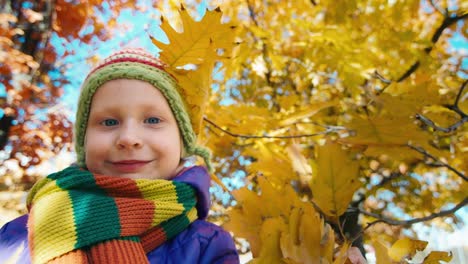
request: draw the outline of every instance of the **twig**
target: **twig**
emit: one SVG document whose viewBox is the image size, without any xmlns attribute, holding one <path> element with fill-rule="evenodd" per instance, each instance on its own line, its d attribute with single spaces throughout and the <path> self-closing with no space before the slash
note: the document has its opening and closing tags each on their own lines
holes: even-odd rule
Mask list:
<svg viewBox="0 0 468 264">
<path fill-rule="evenodd" d="M 387 84 L 391 84 L 392 81 L 387 79 L 380 74 L 376 69 L 373 75 L 375 77 L 382 81 L 383 83 Z"/>
<path fill-rule="evenodd" d="M 327 128 L 325 131 L 316 133 L 286 136 L 275 136 L 265 135 L 261 136 L 253 135 L 248 135 L 233 133 L 219 126 L 212 121 L 204 117 L 203 120 L 219 130 L 233 137 L 246 138 L 254 138 L 259 139 L 263 138 L 276 139 L 292 139 L 297 138 L 312 137 L 327 134 L 336 131 L 336 127 Z"/>
<path fill-rule="evenodd" d="M 466 122 L 468 122 L 468 117 L 465 117 L 460 120 L 447 128 L 441 127 L 437 125 L 431 120 L 424 116 L 420 114 L 417 114 L 415 118 L 421 121 L 427 125 L 438 131 L 444 132 L 446 133 L 450 133 L 456 130 L 457 129 Z"/>
<path fill-rule="evenodd" d="M 464 124 L 466 122 L 468 122 L 468 115 L 462 111 L 459 107 L 459 101 L 463 92 L 466 87 L 468 83 L 467 79 L 462 85 L 456 97 L 454 104 L 452 105 L 444 106 L 461 116 L 461 120 L 446 128 L 436 125 L 433 121 L 426 117 L 421 114 L 416 114 L 416 118 L 424 123 L 428 126 L 438 131 L 441 131 L 446 133 L 450 133 L 454 131 Z"/>
<path fill-rule="evenodd" d="M 433 165 L 444 167 L 445 167 L 459 176 L 463 179 L 463 180 L 468 181 L 468 177 L 464 175 L 464 174 L 445 162 L 441 161 L 434 156 L 427 152 L 427 151 L 420 147 L 414 146 L 410 144 L 407 144 L 408 147 L 422 154 L 426 157 L 428 157 L 434 161 Z"/>
<path fill-rule="evenodd" d="M 377 223 L 383 222 L 392 225 L 408 226 L 417 223 L 431 220 L 436 218 L 445 216 L 450 215 L 454 213 L 461 208 L 463 208 L 468 202 L 468 198 L 465 198 L 464 200 L 452 208 L 452 209 L 440 211 L 439 213 L 434 213 L 428 216 L 424 217 L 407 220 L 400 220 L 388 218 L 374 213 L 368 212 L 359 208 L 358 209 L 360 213 L 374 218 L 379 219 L 378 220 L 368 223 L 366 227 L 363 230 L 363 232 L 373 225 Z"/>
<path fill-rule="evenodd" d="M 458 114 L 463 117 L 465 117 L 468 115 L 462 111 L 459 107 L 459 101 L 462 95 L 464 90 L 466 87 L 468 83 L 468 80 L 465 80 L 465 81 L 462 85 L 457 95 L 453 106 L 449 106 L 449 110 L 450 109 L 454 111 Z"/>
<path fill-rule="evenodd" d="M 432 44 L 431 46 L 424 49 L 424 51 L 428 54 L 431 52 L 433 47 L 439 39 L 445 29 L 449 27 L 453 24 L 460 20 L 467 18 L 468 18 L 468 13 L 456 16 L 450 16 L 450 14 L 444 12 L 444 19 L 442 23 L 437 29 L 431 39 Z M 405 80 L 407 78 L 419 68 L 420 62 L 419 60 L 416 60 L 410 67 L 407 71 L 403 73 L 400 77 L 396 79 L 396 82 L 401 82 Z M 380 94 L 383 93 L 390 83 L 386 83 L 387 85 L 381 90 L 376 94 Z M 383 78 L 387 81 L 388 79 Z"/>
</svg>

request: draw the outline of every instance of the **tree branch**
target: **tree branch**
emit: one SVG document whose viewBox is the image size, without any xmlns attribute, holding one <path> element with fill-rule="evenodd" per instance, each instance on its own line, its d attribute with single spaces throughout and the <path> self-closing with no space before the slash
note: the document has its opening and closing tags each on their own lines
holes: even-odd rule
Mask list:
<svg viewBox="0 0 468 264">
<path fill-rule="evenodd" d="M 443 167 L 445 167 L 459 176 L 463 179 L 463 180 L 468 181 L 468 177 L 464 175 L 464 174 L 445 162 L 441 161 L 434 156 L 429 153 L 425 150 L 423 148 L 414 146 L 410 144 L 407 144 L 408 147 L 422 154 L 427 158 L 434 160 L 434 163 L 430 164 L 433 165 Z"/>
<path fill-rule="evenodd" d="M 457 122 L 446 128 L 436 125 L 433 121 L 426 117 L 420 114 L 416 114 L 416 118 L 424 123 L 428 126 L 429 126 L 438 131 L 444 132 L 446 133 L 450 133 L 454 131 L 464 124 L 466 122 L 468 122 L 468 117 L 465 117 L 460 120 Z"/>
<path fill-rule="evenodd" d="M 392 81 L 387 79 L 383 76 L 376 70 L 375 71 L 373 75 L 373 77 L 375 77 L 382 81 L 383 83 L 387 84 L 391 84 Z"/>
<path fill-rule="evenodd" d="M 286 136 L 275 136 L 265 135 L 261 136 L 253 135 L 248 135 L 233 133 L 219 126 L 212 121 L 204 117 L 203 120 L 219 130 L 233 137 L 246 138 L 251 138 L 260 139 L 264 138 L 275 139 L 290 139 L 297 138 L 312 137 L 327 134 L 333 132 L 334 132 L 338 129 L 335 127 L 329 127 L 324 131 L 316 133 Z"/>
<path fill-rule="evenodd" d="M 468 83 L 468 80 L 465 80 L 465 81 L 462 85 L 457 95 L 453 106 L 449 106 L 449 110 L 450 109 L 454 111 L 458 114 L 463 117 L 467 117 L 467 114 L 462 111 L 459 107 L 459 101 L 462 95 L 464 90 L 466 87 Z"/>
<path fill-rule="evenodd" d="M 460 15 L 454 16 L 450 16 L 450 14 L 444 12 L 444 19 L 442 23 L 436 30 L 434 34 L 431 39 L 432 44 L 431 46 L 424 49 L 424 50 L 428 55 L 433 48 L 433 47 L 439 39 L 441 36 L 444 30 L 450 26 L 458 21 L 463 19 L 468 18 L 468 13 L 467 13 Z M 407 78 L 419 68 L 420 62 L 421 61 L 417 60 L 411 65 L 409 69 L 405 72 L 398 78 L 397 78 L 396 82 L 401 82 L 405 80 Z M 384 92 L 384 91 L 389 85 L 391 83 L 385 82 L 387 85 L 381 90 L 377 93 L 380 94 Z M 389 80 L 385 78 L 384 78 L 382 79 Z"/>
<path fill-rule="evenodd" d="M 462 95 L 464 90 L 468 84 L 468 80 L 466 80 L 462 85 L 456 97 L 454 104 L 446 106 L 449 109 L 455 112 L 459 115 L 461 116 L 461 120 L 460 120 L 454 124 L 446 128 L 438 126 L 431 120 L 421 114 L 416 114 L 416 118 L 424 123 L 428 126 L 438 131 L 443 131 L 441 132 L 449 133 L 454 131 L 464 124 L 466 122 L 468 122 L 468 115 L 462 111 L 459 107 L 459 101 Z"/>
<path fill-rule="evenodd" d="M 378 219 L 378 220 L 368 223 L 367 224 L 363 231 L 367 230 L 368 228 L 377 223 L 381 222 L 386 223 L 390 225 L 394 225 L 407 226 L 417 223 L 431 220 L 440 217 L 442 217 L 453 214 L 458 210 L 468 204 L 468 198 L 465 198 L 464 200 L 452 208 L 452 209 L 440 211 L 439 213 L 434 213 L 428 216 L 424 217 L 407 220 L 398 220 L 385 217 L 374 213 L 368 212 L 359 208 L 358 209 L 361 214 L 369 216 Z"/>
</svg>

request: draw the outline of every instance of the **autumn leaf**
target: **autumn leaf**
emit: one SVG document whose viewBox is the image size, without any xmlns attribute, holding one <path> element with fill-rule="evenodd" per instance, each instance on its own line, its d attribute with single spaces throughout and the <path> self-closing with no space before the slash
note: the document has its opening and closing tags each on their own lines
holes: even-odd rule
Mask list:
<svg viewBox="0 0 468 264">
<path fill-rule="evenodd" d="M 435 251 L 431 251 L 428 256 L 426 256 L 423 262 L 423 264 L 439 264 L 441 260 L 442 261 L 449 262 L 452 260 L 453 256 L 451 252 Z"/>
<path fill-rule="evenodd" d="M 375 251 L 376 261 L 377 264 L 391 264 L 393 263 L 388 253 L 389 248 L 385 245 L 378 239 L 374 238 L 373 240 L 372 238 L 372 244 L 374 248 Z"/>
<path fill-rule="evenodd" d="M 161 18 L 161 28 L 166 34 L 169 40 L 169 44 L 166 44 L 150 36 L 152 43 L 162 50 L 160 57 L 168 66 L 167 71 L 172 74 L 179 83 L 179 91 L 185 100 L 191 116 L 192 126 L 196 135 L 200 133 L 203 116 L 209 101 L 210 90 L 212 78 L 211 77 L 215 61 L 223 57 L 218 55 L 218 52 L 223 51 L 224 57 L 229 57 L 234 46 L 234 26 L 221 23 L 222 11 L 218 8 L 212 11 L 207 10 L 202 20 L 197 22 L 190 16 L 182 4 L 179 12 L 183 27 L 183 31 L 179 33 L 172 28 L 166 19 Z M 187 69 L 184 66 L 196 67 Z"/>
<path fill-rule="evenodd" d="M 295 263 L 332 263 L 334 244 L 334 234 L 330 226 L 325 224 L 323 219 L 320 216 L 313 208 L 311 204 L 305 204 L 305 202 L 301 208 L 293 208 L 289 217 L 288 224 L 288 230 L 283 231 L 280 241 L 281 249 L 284 258 Z"/>
<path fill-rule="evenodd" d="M 301 184 L 306 185 L 309 183 L 312 177 L 312 168 L 310 164 L 306 158 L 301 152 L 301 147 L 297 144 L 292 144 L 287 148 L 286 149 L 287 153 L 291 161 L 292 166 L 294 170 L 298 175 L 301 182 Z"/>
<path fill-rule="evenodd" d="M 335 100 L 331 101 L 323 102 L 307 105 L 304 109 L 297 111 L 292 115 L 283 120 L 279 123 L 282 126 L 287 126 L 296 123 L 300 120 L 305 118 L 309 118 L 311 117 L 321 110 L 332 106 L 337 105 L 338 102 Z"/>
<path fill-rule="evenodd" d="M 261 159 L 253 163 L 247 168 L 250 173 L 261 173 L 273 183 L 278 184 L 284 184 L 292 179 L 296 179 L 297 177 L 292 166 L 290 159 L 286 154 L 281 152 L 281 149 L 273 144 L 265 144 L 261 141 L 255 141 L 256 149 L 250 149 L 245 152 L 245 155 L 257 155 L 254 153 L 261 153 Z"/>
<path fill-rule="evenodd" d="M 328 143 L 325 145 L 317 147 L 317 157 L 313 167 L 313 176 L 310 185 L 313 195 L 313 200 L 323 212 L 330 216 L 340 216 L 345 212 L 350 202 L 355 191 L 362 186 L 358 178 L 359 164 L 351 158 L 350 154 L 341 147 L 341 145 L 334 143 Z"/>
<path fill-rule="evenodd" d="M 402 238 L 394 243 L 390 249 L 389 248 L 388 254 L 392 260 L 397 261 L 401 261 L 405 258 L 407 257 L 411 258 L 416 252 L 417 251 L 421 251 L 425 249 L 428 243 L 425 241 L 418 240 L 414 240 L 409 238 Z"/>
<path fill-rule="evenodd" d="M 275 186 L 263 177 L 258 177 L 258 184 L 261 194 L 256 193 L 246 188 L 242 188 L 233 192 L 233 194 L 239 203 L 238 207 L 228 212 L 230 221 L 223 226 L 238 236 L 247 238 L 250 243 L 255 263 L 276 263 L 284 257 L 286 263 L 308 261 L 304 263 L 315 263 L 320 259 L 331 261 L 335 242 L 333 230 L 323 220 L 310 203 L 301 201 L 294 190 L 288 186 Z"/>
<path fill-rule="evenodd" d="M 282 231 L 286 230 L 286 225 L 283 218 L 278 217 L 267 219 L 263 222 L 260 232 L 260 239 L 262 242 L 262 246 L 259 255 L 249 262 L 253 264 L 268 264 L 283 263 L 282 258 L 282 253 L 280 247 L 280 239 Z"/>
<path fill-rule="evenodd" d="M 212 50 L 222 49 L 228 57 L 234 46 L 234 26 L 229 24 L 220 24 L 222 13 L 219 8 L 212 11 L 207 10 L 206 13 L 201 21 L 194 21 L 182 4 L 179 13 L 182 21 L 183 29 L 182 33 L 175 31 L 170 25 L 166 19 L 161 18 L 161 28 L 166 34 L 169 40 L 168 45 L 153 38 L 152 39 L 153 43 L 163 51 L 160 54 L 161 59 L 173 69 L 190 64 L 198 65 L 204 62 L 207 53 L 211 54 Z"/>
</svg>

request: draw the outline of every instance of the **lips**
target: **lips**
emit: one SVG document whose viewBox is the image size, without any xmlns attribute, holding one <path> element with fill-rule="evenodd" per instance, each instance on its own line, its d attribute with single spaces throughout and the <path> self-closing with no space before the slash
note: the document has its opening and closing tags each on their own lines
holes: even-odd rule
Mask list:
<svg viewBox="0 0 468 264">
<path fill-rule="evenodd" d="M 151 162 L 152 161 L 134 160 L 120 160 L 122 161 L 112 162 L 111 162 L 114 167 L 121 172 L 126 173 L 130 173 L 139 171 L 139 170 L 147 164 Z"/>
</svg>

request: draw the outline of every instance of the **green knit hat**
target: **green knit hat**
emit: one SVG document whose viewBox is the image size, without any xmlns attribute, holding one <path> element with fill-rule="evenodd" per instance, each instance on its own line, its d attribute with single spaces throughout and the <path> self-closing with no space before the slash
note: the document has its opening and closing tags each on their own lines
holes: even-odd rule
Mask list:
<svg viewBox="0 0 468 264">
<path fill-rule="evenodd" d="M 194 131 L 186 103 L 181 96 L 181 88 L 173 77 L 165 71 L 165 64 L 161 61 L 147 52 L 141 49 L 125 49 L 115 53 L 107 58 L 89 73 L 82 87 L 77 110 L 74 130 L 75 144 L 75 150 L 77 154 L 77 161 L 79 166 L 86 167 L 85 154 L 85 146 L 84 142 L 92 98 L 98 88 L 108 81 L 119 79 L 132 79 L 144 81 L 151 84 L 163 94 L 167 101 L 177 122 L 179 130 L 183 140 L 184 151 L 183 157 L 195 155 L 203 158 L 207 167 L 211 172 L 210 152 L 205 148 L 196 145 L 197 141 L 197 136 Z"/>
</svg>

